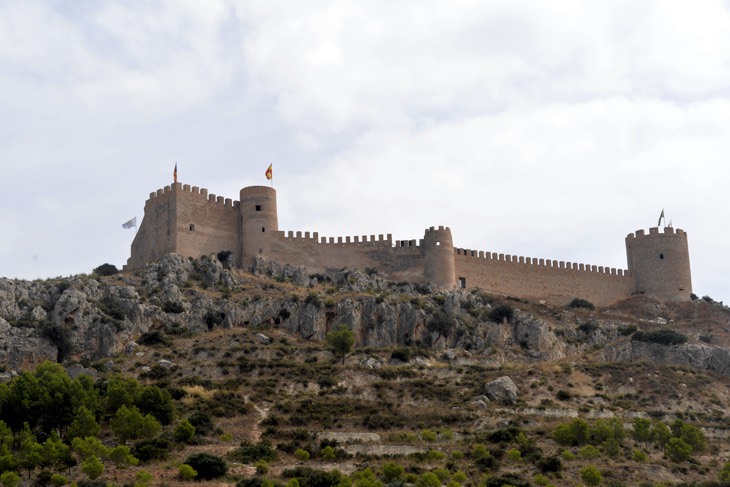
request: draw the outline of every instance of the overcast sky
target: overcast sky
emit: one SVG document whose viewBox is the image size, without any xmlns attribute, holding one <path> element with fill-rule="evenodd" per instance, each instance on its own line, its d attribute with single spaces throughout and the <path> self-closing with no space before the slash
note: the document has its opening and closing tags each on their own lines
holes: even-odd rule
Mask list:
<svg viewBox="0 0 730 487">
<path fill-rule="evenodd" d="M 34 279 L 85 273 L 105 262 L 123 266 L 135 233 L 120 226 L 135 215 L 140 223 L 148 194 L 170 183 L 176 160 L 181 181 L 236 200 L 241 187 L 267 183 L 263 171 L 273 162 L 281 230 L 319 231 L 322 237 L 390 233 L 394 239 L 419 239 L 427 226 L 448 225 L 458 247 L 626 269 L 625 235 L 657 225 L 662 208 L 675 227 L 688 231 L 694 293 L 724 300 L 730 298 L 728 235 L 730 127 L 730 3 L 721 1 L 460 1 L 198 1 L 72 1 L 0 0 L 0 276 Z"/>
</svg>

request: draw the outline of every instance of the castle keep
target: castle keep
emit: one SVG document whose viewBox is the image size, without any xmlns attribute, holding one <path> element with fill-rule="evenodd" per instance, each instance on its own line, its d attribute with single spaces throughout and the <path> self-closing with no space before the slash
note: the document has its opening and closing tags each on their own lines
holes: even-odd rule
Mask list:
<svg viewBox="0 0 730 487">
<path fill-rule="evenodd" d="M 131 254 L 126 267 L 134 270 L 171 252 L 194 258 L 229 249 L 238 265 L 251 269 L 256 257 L 307 268 L 312 273 L 323 273 L 333 269 L 376 269 L 381 277 L 394 281 L 406 281 L 430 285 L 440 290 L 458 287 L 477 287 L 489 293 L 564 304 L 579 296 L 601 306 L 638 294 L 644 294 L 666 301 L 689 300 L 692 292 L 687 235 L 684 231 L 670 227 L 640 230 L 626 236 L 627 270 L 560 261 L 530 258 L 458 248 L 454 246 L 450 229 L 442 226 L 428 228 L 421 240 L 392 240 L 391 235 L 340 237 L 320 237 L 317 232 L 285 232 L 278 229 L 276 190 L 265 185 L 242 188 L 239 202 L 211 194 L 206 189 L 175 183 L 151 194 L 145 205 L 145 214 L 131 247 Z"/>
</svg>

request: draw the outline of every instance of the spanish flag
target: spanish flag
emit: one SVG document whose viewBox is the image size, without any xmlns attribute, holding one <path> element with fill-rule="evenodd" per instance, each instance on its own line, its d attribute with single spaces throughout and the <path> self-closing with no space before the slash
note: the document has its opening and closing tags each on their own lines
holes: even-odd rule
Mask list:
<svg viewBox="0 0 730 487">
<path fill-rule="evenodd" d="M 268 168 L 265 173 L 267 180 L 272 180 L 273 176 L 273 164 L 270 164 Z"/>
<path fill-rule="evenodd" d="M 173 173 L 174 183 L 177 183 L 177 163 L 175 163 L 175 165 Z"/>
</svg>

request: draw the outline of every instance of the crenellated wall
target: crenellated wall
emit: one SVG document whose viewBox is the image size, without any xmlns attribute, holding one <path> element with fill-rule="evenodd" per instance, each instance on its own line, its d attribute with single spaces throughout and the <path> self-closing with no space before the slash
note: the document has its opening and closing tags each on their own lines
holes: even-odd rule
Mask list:
<svg viewBox="0 0 730 487">
<path fill-rule="evenodd" d="M 379 274 L 396 281 L 424 282 L 423 272 L 424 262 L 422 248 L 414 241 L 395 241 L 395 247 L 391 235 L 368 236 L 322 237 L 316 232 L 286 232 L 280 231 L 275 233 L 264 256 L 276 261 L 305 266 L 312 272 L 325 272 L 329 270 L 346 268 L 363 270 L 369 268 L 378 270 Z"/>
<path fill-rule="evenodd" d="M 126 266 L 130 268 L 140 268 L 168 253 L 173 252 L 187 256 L 196 257 L 225 250 L 233 251 L 235 260 L 240 260 L 239 242 L 240 226 L 240 217 L 239 202 L 213 194 L 208 194 L 208 189 L 175 183 L 151 194 L 145 205 L 145 215 L 132 244 L 131 256 Z"/>
<path fill-rule="evenodd" d="M 564 304 L 577 297 L 586 299 L 597 305 L 606 305 L 628 297 L 632 294 L 634 280 L 625 270 L 575 263 L 485 252 L 457 248 L 454 253 L 457 279 L 464 278 L 466 287 L 477 287 L 491 293 L 544 301 L 554 304 Z"/>
<path fill-rule="evenodd" d="M 251 268 L 256 256 L 286 264 L 305 267 L 312 273 L 348 268 L 377 270 L 380 276 L 390 280 L 429 284 L 436 290 L 449 289 L 458 286 L 480 288 L 489 293 L 512 296 L 564 305 L 576 297 L 589 300 L 596 305 L 607 305 L 635 294 L 646 294 L 662 300 L 688 300 L 692 291 L 687 236 L 682 230 L 652 228 L 647 235 L 642 229 L 626 237 L 628 270 L 455 248 L 450 229 L 443 226 L 426 228 L 423 239 L 393 240 L 390 234 L 335 237 L 322 237 L 316 232 L 285 232 L 278 229 L 276 190 L 266 186 L 244 187 L 240 193 L 240 202 L 208 193 L 207 189 L 176 183 L 150 194 L 145 206 L 145 215 L 133 243 L 127 268 L 138 268 L 171 252 L 194 258 L 228 249 L 233 252 L 236 262 L 244 268 Z"/>
</svg>

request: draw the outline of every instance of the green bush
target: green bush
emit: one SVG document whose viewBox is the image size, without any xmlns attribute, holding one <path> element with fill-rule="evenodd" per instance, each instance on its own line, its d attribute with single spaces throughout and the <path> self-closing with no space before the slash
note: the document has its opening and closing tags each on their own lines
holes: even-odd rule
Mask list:
<svg viewBox="0 0 730 487">
<path fill-rule="evenodd" d="M 147 346 L 163 345 L 169 347 L 172 343 L 171 339 L 167 337 L 157 330 L 148 332 L 142 334 L 137 341 L 137 343 Z"/>
<path fill-rule="evenodd" d="M 244 463 L 254 463 L 260 460 L 264 460 L 268 462 L 275 461 L 277 458 L 277 454 L 275 450 L 268 441 L 263 441 L 254 444 L 244 440 L 237 449 L 230 453 L 229 457 L 234 460 Z"/>
<path fill-rule="evenodd" d="M 632 336 L 632 341 L 638 341 L 652 343 L 656 343 L 664 345 L 679 345 L 687 342 L 687 336 L 672 329 L 663 328 L 654 330 L 648 332 L 638 331 Z"/>
<path fill-rule="evenodd" d="M 189 465 L 185 464 L 181 464 L 178 469 L 178 476 L 183 480 L 192 480 L 197 477 L 197 472 L 194 468 Z"/>
<path fill-rule="evenodd" d="M 226 474 L 228 469 L 226 462 L 221 457 L 206 453 L 198 453 L 189 456 L 184 463 L 192 467 L 198 474 L 196 478 L 208 480 L 220 477 Z"/>
<path fill-rule="evenodd" d="M 594 309 L 594 305 L 590 302 L 584 299 L 580 298 L 575 298 L 569 303 L 569 307 L 574 308 Z"/>
<path fill-rule="evenodd" d="M 393 351 L 390 356 L 391 360 L 395 359 L 405 363 L 410 361 L 411 355 L 411 350 L 408 348 L 400 348 Z"/>
<path fill-rule="evenodd" d="M 105 263 L 93 269 L 93 273 L 102 276 L 109 276 L 117 274 L 119 271 L 116 266 L 111 264 Z"/>
</svg>

